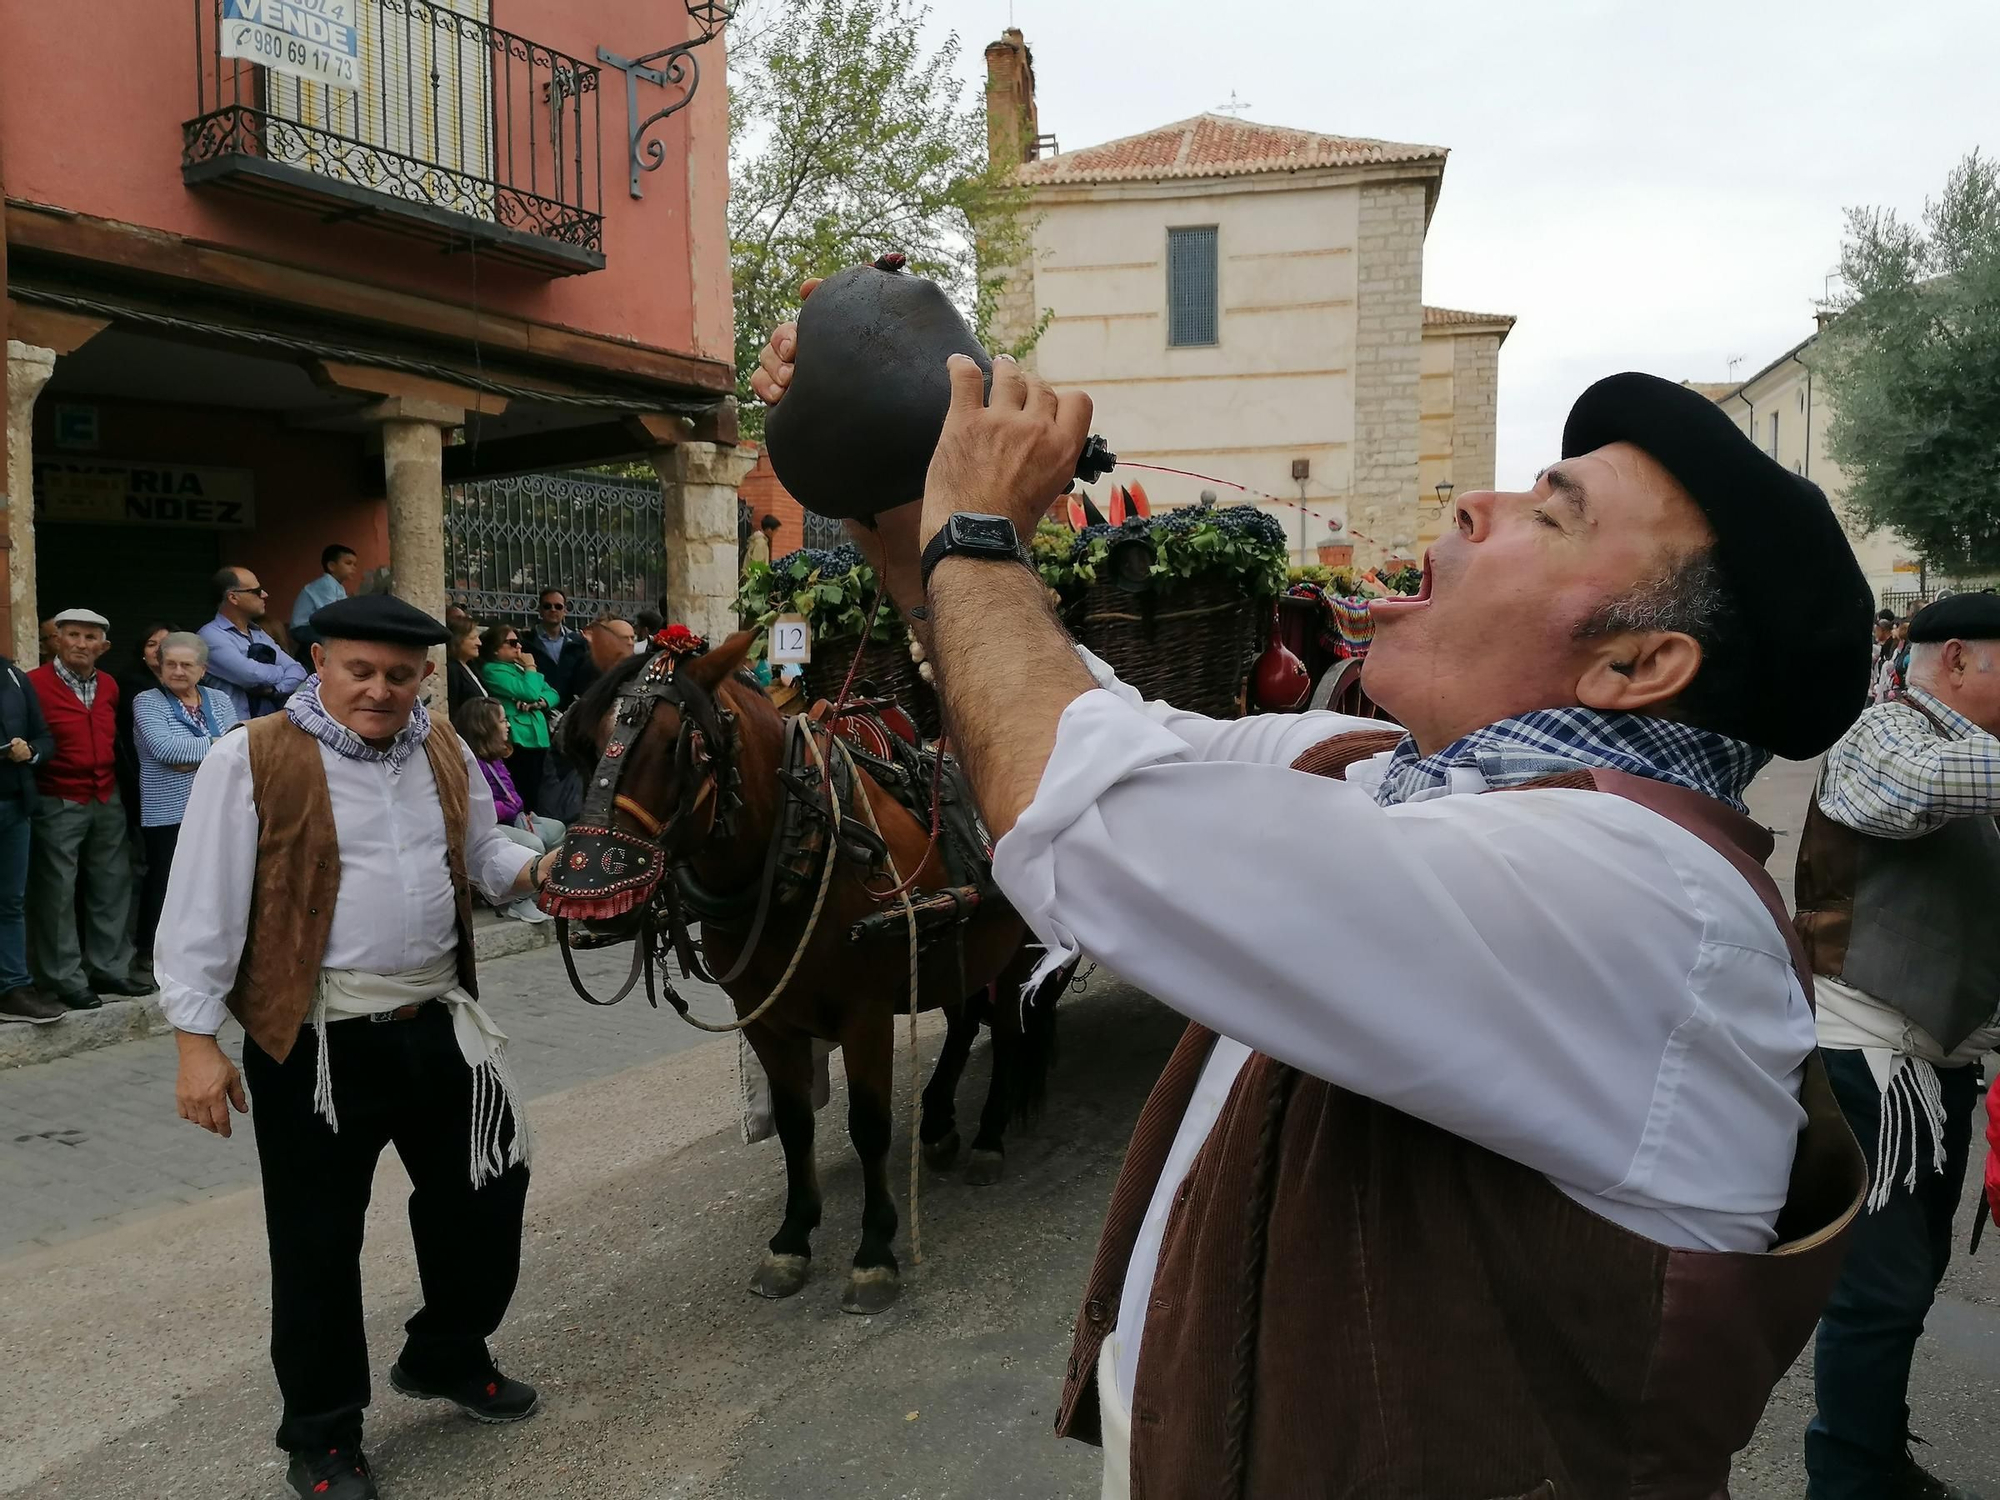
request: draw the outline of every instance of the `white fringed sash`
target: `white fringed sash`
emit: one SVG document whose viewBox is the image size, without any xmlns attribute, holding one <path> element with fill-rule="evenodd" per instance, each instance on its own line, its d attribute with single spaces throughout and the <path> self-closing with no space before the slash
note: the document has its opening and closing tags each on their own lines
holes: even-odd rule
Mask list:
<svg viewBox="0 0 2000 1500">
<path fill-rule="evenodd" d="M 519 1086 L 504 1057 L 506 1035 L 472 996 L 458 985 L 455 955 L 448 951 L 436 960 L 415 970 L 386 975 L 357 970 L 322 969 L 312 1018 L 317 1052 L 314 1109 L 337 1132 L 326 1036 L 328 1025 L 392 1011 L 435 999 L 449 1007 L 456 1042 L 472 1076 L 470 1178 L 476 1189 L 511 1166 L 532 1161 L 532 1138 Z M 503 1147 L 503 1126 L 510 1110 L 514 1121 L 512 1141 Z"/>
</svg>

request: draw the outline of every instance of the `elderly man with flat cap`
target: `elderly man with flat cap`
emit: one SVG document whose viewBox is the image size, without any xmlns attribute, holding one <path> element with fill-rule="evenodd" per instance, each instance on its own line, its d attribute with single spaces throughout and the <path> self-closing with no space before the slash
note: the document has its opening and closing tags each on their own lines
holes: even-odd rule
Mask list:
<svg viewBox="0 0 2000 1500">
<path fill-rule="evenodd" d="M 388 1380 L 403 1395 L 451 1400 L 481 1422 L 517 1422 L 537 1410 L 536 1391 L 500 1373 L 485 1343 L 503 1317 L 517 1280 L 530 1139 L 499 1027 L 476 1000 L 470 897 L 475 886 L 496 903 L 519 897 L 544 878 L 558 854 L 530 855 L 497 828 L 492 799 L 468 749 L 417 697 L 446 628 L 414 607 L 384 594 L 338 600 L 312 614 L 314 672 L 276 712 L 217 742 L 193 782 L 163 916 L 156 961 L 166 1013 L 179 1035 L 179 1114 L 225 1137 L 250 1088 L 272 1264 L 272 1356 L 285 1408 L 276 1441 L 290 1453 L 289 1482 L 300 1496 L 363 1500 L 378 1494 L 360 1439 L 370 1388 L 359 1266 L 364 1218 L 379 1153 L 392 1141 L 414 1184 L 409 1213 L 424 1300 Z M 230 1013 L 245 1029 L 241 1078 L 215 1037 Z"/>
<path fill-rule="evenodd" d="M 945 710 L 996 846 L 994 875 L 1058 966 L 1084 949 L 1194 1022 L 1141 1113 L 1086 1287 L 1056 1419 L 1059 1433 L 1104 1445 L 1107 1497 L 1713 1497 L 1834 1282 L 1842 1232 L 1865 1191 L 1861 1162 L 1815 1060 L 1811 981 L 1743 793 L 1770 755 L 1813 756 L 1835 741 L 1866 702 L 1871 599 L 1822 492 L 1762 454 L 1711 402 L 1646 374 L 1615 375 L 1586 390 L 1569 417 L 1559 458 L 1521 492 L 1460 492 L 1416 597 L 1378 601 L 1365 686 L 1407 729 L 1322 713 L 1220 722 L 1144 701 L 1069 641 L 1017 544 L 1067 484 L 1089 428 L 1090 403 L 996 359 L 988 399 L 975 363 L 952 357 L 950 404 L 921 499 L 858 529 L 904 611 L 925 610 Z M 768 401 L 788 385 L 799 332 L 780 328 L 754 382 Z"/>
<path fill-rule="evenodd" d="M 1952 1220 L 1966 1173 L 1980 1057 L 2000 1041 L 2000 738 L 2000 595 L 1974 592 L 1939 600 L 1910 619 L 1908 686 L 1867 711 L 1828 753 L 1807 817 L 1797 864 L 1798 928 L 1819 979 L 1818 1035 L 1835 1093 L 1869 1160 L 1874 1184 L 1815 1345 L 1816 1414 L 1804 1440 L 1811 1500 L 1968 1494 L 1925 1473 L 1910 1455 L 1907 1389 L 1914 1349 L 1949 1257 Z"/>
</svg>

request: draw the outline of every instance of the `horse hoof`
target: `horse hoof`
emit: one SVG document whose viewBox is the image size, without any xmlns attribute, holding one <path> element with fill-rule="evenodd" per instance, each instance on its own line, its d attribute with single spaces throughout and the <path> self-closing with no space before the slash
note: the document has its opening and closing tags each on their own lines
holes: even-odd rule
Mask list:
<svg viewBox="0 0 2000 1500">
<path fill-rule="evenodd" d="M 937 1141 L 923 1143 L 923 1156 L 925 1164 L 932 1170 L 941 1172 L 950 1170 L 957 1162 L 961 1147 L 961 1138 L 955 1129 Z"/>
<path fill-rule="evenodd" d="M 1003 1152 L 973 1149 L 968 1155 L 962 1178 L 967 1185 L 975 1187 L 987 1187 L 999 1183 L 1004 1176 L 1005 1160 Z"/>
<path fill-rule="evenodd" d="M 766 1252 L 749 1288 L 757 1295 L 774 1300 L 787 1298 L 799 1292 L 809 1279 L 811 1256 Z"/>
<path fill-rule="evenodd" d="M 841 1303 L 842 1312 L 859 1315 L 871 1315 L 884 1311 L 896 1301 L 901 1291 L 900 1273 L 897 1267 L 890 1265 L 854 1269 L 851 1273 Z"/>
</svg>

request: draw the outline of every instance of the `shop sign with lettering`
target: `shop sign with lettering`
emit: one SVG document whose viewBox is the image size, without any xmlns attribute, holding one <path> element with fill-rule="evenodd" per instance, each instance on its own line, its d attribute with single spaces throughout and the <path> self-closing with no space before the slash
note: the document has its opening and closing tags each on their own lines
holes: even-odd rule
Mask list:
<svg viewBox="0 0 2000 1500">
<path fill-rule="evenodd" d="M 246 469 L 128 462 L 102 463 L 54 460 L 35 464 L 35 497 L 38 520 L 46 523 L 127 524 L 239 529 L 255 526 L 253 475 Z"/>
</svg>

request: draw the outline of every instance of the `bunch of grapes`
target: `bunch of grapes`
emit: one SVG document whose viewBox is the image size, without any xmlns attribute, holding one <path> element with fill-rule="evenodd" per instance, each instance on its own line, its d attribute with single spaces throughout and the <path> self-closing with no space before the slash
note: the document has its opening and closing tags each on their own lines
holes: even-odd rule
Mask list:
<svg viewBox="0 0 2000 1500">
<path fill-rule="evenodd" d="M 1277 519 L 1254 505 L 1243 504 L 1214 510 L 1178 510 L 1163 518 L 1159 524 L 1172 532 L 1187 530 L 1203 524 L 1211 524 L 1224 534 L 1236 540 L 1282 550 L 1287 546 L 1284 529 Z"/>
<path fill-rule="evenodd" d="M 776 559 L 772 564 L 773 574 L 792 575 L 794 563 L 803 560 L 808 574 L 816 570 L 822 578 L 842 576 L 866 560 L 854 543 L 844 541 L 831 549 L 800 549 Z"/>
</svg>

